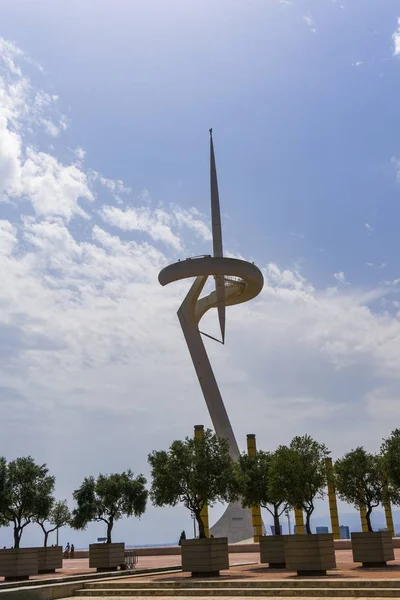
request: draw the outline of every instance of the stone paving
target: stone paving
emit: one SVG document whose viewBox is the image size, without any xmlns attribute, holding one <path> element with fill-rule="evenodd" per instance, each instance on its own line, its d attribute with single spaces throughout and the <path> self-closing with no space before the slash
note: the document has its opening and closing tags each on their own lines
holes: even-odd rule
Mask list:
<svg viewBox="0 0 400 600">
<path fill-rule="evenodd" d="M 77 558 L 75 559 L 64 559 L 62 569 L 58 569 L 55 573 L 51 574 L 37 575 L 29 578 L 33 580 L 39 580 L 53 578 L 59 578 L 65 576 L 72 576 L 90 573 L 95 573 L 97 569 L 89 568 L 89 558 Z M 171 555 L 157 556 L 140 556 L 136 567 L 141 569 L 163 567 L 167 567 L 180 566 L 181 562 L 181 555 Z M 241 558 L 245 555 L 239 554 L 230 554 L 230 565 L 246 562 Z M 251 556 L 251 562 L 258 561 L 259 553 L 249 553 L 244 556 Z M 0 589 L 4 578 L 0 577 Z"/>
<path fill-rule="evenodd" d="M 254 562 L 260 558 L 258 553 L 230 554 L 231 570 L 222 572 L 217 581 L 225 580 L 246 581 L 250 579 L 254 581 L 299 579 L 294 572 L 288 572 L 284 570 L 271 570 L 266 566 Z M 316 579 L 341 579 L 362 578 L 367 580 L 380 579 L 400 579 L 400 550 L 395 551 L 396 559 L 385 568 L 364 569 L 359 565 L 352 562 L 352 554 L 350 550 L 336 551 L 337 569 L 329 572 L 326 578 L 320 577 Z M 181 581 L 185 578 L 191 579 L 190 574 L 176 572 L 178 573 L 170 573 L 124 578 L 124 582 L 132 581 L 154 582 Z M 184 595 L 179 595 L 179 600 L 222 600 L 221 597 L 211 595 L 203 596 Z M 101 595 L 103 596 L 91 596 L 89 600 L 122 600 L 121 596 Z M 309 598 L 303 596 L 300 600 L 327 600 L 327 594 L 319 596 L 313 596 Z M 223 596 L 223 600 L 240 600 L 237 595 L 229 595 L 229 591 Z M 357 594 L 357 600 L 371 600 L 371 596 L 361 596 Z M 172 600 L 171 596 L 157 596 L 157 600 Z M 246 596 L 245 600 L 260 600 L 260 596 Z M 374 596 L 373 600 L 388 600 L 386 596 Z M 342 596 L 339 600 L 355 600 L 354 596 L 346 597 Z M 269 596 L 268 600 L 283 600 L 282 597 Z M 87 597 L 76 596 L 72 600 L 86 600 Z M 246 562 L 251 564 L 236 564 Z M 123 581 L 120 586 L 123 587 Z"/>
<path fill-rule="evenodd" d="M 380 578 L 395 579 L 400 578 L 400 549 L 395 549 L 395 561 L 391 561 L 386 568 L 374 568 L 368 569 L 362 568 L 359 564 L 353 563 L 351 550 L 340 550 L 336 551 L 337 568 L 335 570 L 328 572 L 328 577 L 376 579 Z M 258 553 L 245 553 L 241 554 L 230 554 L 230 566 L 239 565 L 228 571 L 222 571 L 220 575 L 232 579 L 245 579 L 249 578 L 258 579 L 283 579 L 297 577 L 294 573 L 283 570 L 273 569 L 269 569 L 266 565 L 262 565 L 258 563 L 259 557 Z M 178 572 L 173 574 L 158 574 L 150 576 L 146 575 L 139 577 L 143 581 L 175 581 L 187 577 L 191 574 Z M 249 563 L 257 563 L 259 564 L 247 564 Z M 181 558 L 177 556 L 176 559 Z"/>
<path fill-rule="evenodd" d="M 396 560 L 389 563 L 387 568 L 363 569 L 360 565 L 352 563 L 352 554 L 350 550 L 336 550 L 337 569 L 329 572 L 328 577 L 335 577 L 375 579 L 379 578 L 395 579 L 400 578 L 400 549 L 395 549 Z M 221 573 L 222 576 L 234 579 L 282 579 L 296 577 L 294 573 L 280 570 L 271 570 L 264 565 L 257 564 L 259 559 L 259 553 L 253 552 L 249 553 L 230 553 L 230 564 L 233 569 Z M 63 561 L 63 568 L 54 574 L 34 576 L 30 579 L 37 580 L 90 573 L 94 573 L 96 569 L 89 569 L 89 559 L 68 559 Z M 139 557 L 137 568 L 150 568 L 176 566 L 180 565 L 180 555 L 167 555 L 165 556 L 147 556 Z M 185 577 L 189 577 L 189 574 L 179 572 L 152 575 L 140 576 L 141 581 L 173 581 Z M 3 579 L 0 577 L 0 590 Z M 140 579 L 136 575 L 135 580 Z"/>
</svg>

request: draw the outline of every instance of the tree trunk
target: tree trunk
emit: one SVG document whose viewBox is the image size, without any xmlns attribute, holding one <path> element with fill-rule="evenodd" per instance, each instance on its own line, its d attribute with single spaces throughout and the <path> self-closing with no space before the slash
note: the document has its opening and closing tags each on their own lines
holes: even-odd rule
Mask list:
<svg viewBox="0 0 400 600">
<path fill-rule="evenodd" d="M 22 529 L 16 526 L 14 528 L 14 548 L 18 549 L 20 546 L 20 541 L 22 533 Z"/>
<path fill-rule="evenodd" d="M 311 534 L 312 533 L 310 524 L 311 512 L 306 511 L 306 521 L 305 525 L 306 527 L 306 532 L 307 534 Z"/>
<path fill-rule="evenodd" d="M 372 532 L 373 530 L 371 523 L 371 518 L 372 509 L 371 507 L 367 507 L 366 516 L 367 528 L 368 526 L 368 532 Z"/>
<path fill-rule="evenodd" d="M 110 517 L 110 519 L 107 523 L 107 544 L 111 544 L 111 536 L 113 525 L 113 517 Z"/>
<path fill-rule="evenodd" d="M 44 547 L 47 547 L 48 538 L 49 534 L 49 532 L 45 531 L 44 532 Z"/>
<path fill-rule="evenodd" d="M 277 507 L 274 506 L 274 513 L 273 518 L 274 516 L 274 521 L 275 535 L 281 535 L 281 529 L 280 524 L 279 515 Z"/>
</svg>

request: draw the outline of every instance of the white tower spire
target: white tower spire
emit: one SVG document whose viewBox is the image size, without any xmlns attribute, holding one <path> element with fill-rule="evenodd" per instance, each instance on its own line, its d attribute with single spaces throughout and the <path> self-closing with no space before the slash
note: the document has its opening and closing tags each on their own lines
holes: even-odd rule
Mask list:
<svg viewBox="0 0 400 600">
<path fill-rule="evenodd" d="M 211 199 L 211 212 L 212 226 L 213 248 L 213 253 L 214 257 L 223 257 L 222 230 L 217 176 L 213 141 L 212 132 L 210 128 L 210 177 Z M 215 275 L 215 279 L 218 315 L 222 339 L 223 344 L 225 340 L 226 306 L 224 277 Z"/>
</svg>

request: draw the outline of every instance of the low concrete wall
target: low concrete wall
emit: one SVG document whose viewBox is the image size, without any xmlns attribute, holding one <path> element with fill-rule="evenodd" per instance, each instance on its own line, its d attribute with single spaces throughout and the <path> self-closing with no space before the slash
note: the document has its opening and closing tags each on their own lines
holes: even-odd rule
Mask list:
<svg viewBox="0 0 400 600">
<path fill-rule="evenodd" d="M 361 562 L 365 566 L 375 566 L 379 564 L 386 564 L 387 562 L 395 559 L 392 539 L 388 531 L 381 532 L 372 532 L 352 533 L 353 559 L 354 562 Z"/>
<path fill-rule="evenodd" d="M 125 543 L 115 543 L 105 544 L 97 543 L 89 546 L 89 567 L 104 570 L 117 570 L 118 566 L 124 562 Z"/>
<path fill-rule="evenodd" d="M 265 563 L 269 564 L 271 568 L 284 568 L 286 563 L 285 554 L 285 539 L 290 536 L 284 535 L 277 535 L 272 536 L 260 536 L 260 563 L 265 564 Z"/>
<path fill-rule="evenodd" d="M 74 552 L 74 558 L 80 558 L 78 559 L 88 558 L 89 556 L 89 550 L 79 550 Z M 64 559 L 67 560 L 69 559 Z M 73 560 L 72 558 L 71 560 Z"/>
<path fill-rule="evenodd" d="M 180 555 L 180 546 L 168 546 L 166 547 L 156 547 L 132 548 L 129 550 L 135 550 L 138 556 L 155 556 L 176 555 Z M 235 544 L 229 544 L 229 553 L 245 553 L 260 552 L 259 543 L 237 543 Z M 335 550 L 339 550 L 352 549 L 351 540 L 349 539 L 342 539 L 340 540 L 334 540 Z M 88 550 L 75 551 L 75 558 L 88 558 L 89 554 Z M 393 538 L 393 548 L 400 548 L 400 538 Z"/>
<path fill-rule="evenodd" d="M 192 574 L 209 573 L 218 573 L 222 570 L 229 569 L 229 563 L 228 542 L 227 538 L 211 538 L 207 539 L 191 539 L 182 541 L 182 572 L 192 572 Z"/>
<path fill-rule="evenodd" d="M 335 552 L 332 534 L 314 534 L 310 535 L 301 535 L 285 536 L 285 549 L 286 569 L 297 571 L 298 575 L 304 574 L 319 573 L 323 574 L 328 570 L 336 568 Z"/>
<path fill-rule="evenodd" d="M 41 547 L 37 548 L 38 556 L 38 569 L 39 573 L 53 572 L 57 569 L 62 569 L 62 546 L 51 546 L 49 547 Z"/>
<path fill-rule="evenodd" d="M 29 576 L 38 574 L 38 553 L 37 548 L 21 548 L 17 549 L 4 549 L 0 550 L 0 575 L 7 579 L 29 577 Z"/>
</svg>

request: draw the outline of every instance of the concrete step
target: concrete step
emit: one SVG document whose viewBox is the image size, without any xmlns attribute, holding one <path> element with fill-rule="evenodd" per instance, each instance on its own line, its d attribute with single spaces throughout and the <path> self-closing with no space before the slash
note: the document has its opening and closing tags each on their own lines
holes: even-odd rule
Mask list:
<svg viewBox="0 0 400 600">
<path fill-rule="evenodd" d="M 376 588 L 380 589 L 385 588 L 400 588 L 400 579 L 359 579 L 351 578 L 343 579 L 321 577 L 321 578 L 284 579 L 256 580 L 197 580 L 189 578 L 175 581 L 123 581 L 119 580 L 115 581 L 89 582 L 85 583 L 85 589 L 118 589 L 122 587 L 125 589 L 162 589 L 166 590 L 171 589 L 205 589 L 209 588 L 230 590 L 234 588 L 318 588 Z"/>
<path fill-rule="evenodd" d="M 336 588 L 319 588 L 277 587 L 273 588 L 259 587 L 213 588 L 156 588 L 151 589 L 147 588 L 125 588 L 122 583 L 120 588 L 111 589 L 107 588 L 85 589 L 75 591 L 75 595 L 81 598 L 88 597 L 128 597 L 141 596 L 170 597 L 175 596 L 206 597 L 240 596 L 259 597 L 263 596 L 274 597 L 290 597 L 294 596 L 307 597 L 329 597 L 352 598 L 356 597 L 371 598 L 400 598 L 400 588 L 378 588 L 358 587 Z"/>
</svg>

